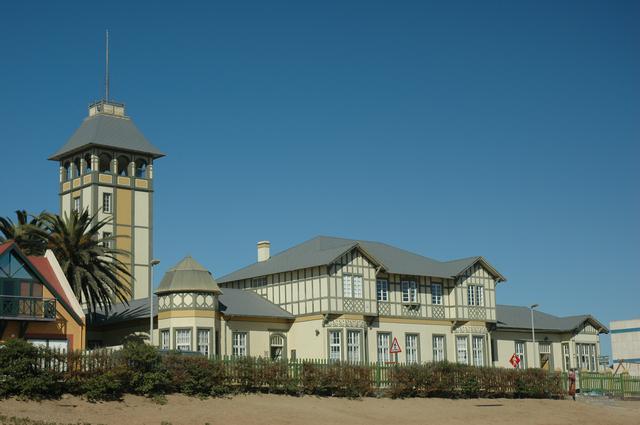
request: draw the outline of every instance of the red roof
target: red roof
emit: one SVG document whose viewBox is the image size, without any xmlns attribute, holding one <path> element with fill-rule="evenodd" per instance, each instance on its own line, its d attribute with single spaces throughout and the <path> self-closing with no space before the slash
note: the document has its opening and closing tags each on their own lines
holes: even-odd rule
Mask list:
<svg viewBox="0 0 640 425">
<path fill-rule="evenodd" d="M 9 248 L 14 243 L 13 240 L 10 240 L 2 244 L 0 244 L 0 254 L 1 254 Z"/>
<path fill-rule="evenodd" d="M 71 305 L 67 296 L 55 274 L 47 258 L 38 256 L 28 256 L 27 258 L 31 263 L 55 290 L 58 295 L 69 305 Z"/>
</svg>

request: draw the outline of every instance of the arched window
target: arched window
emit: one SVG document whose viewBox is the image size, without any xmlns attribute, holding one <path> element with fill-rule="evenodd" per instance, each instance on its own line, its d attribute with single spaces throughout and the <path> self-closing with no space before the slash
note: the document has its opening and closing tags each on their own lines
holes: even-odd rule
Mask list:
<svg viewBox="0 0 640 425">
<path fill-rule="evenodd" d="M 80 176 L 82 168 L 81 165 L 81 160 L 79 157 L 74 159 L 74 176 L 76 177 Z"/>
<path fill-rule="evenodd" d="M 90 154 L 86 154 L 84 157 L 85 164 L 85 168 L 83 172 L 84 173 L 86 174 L 91 172 L 92 170 L 92 165 L 91 163 L 92 159 L 92 155 Z"/>
<path fill-rule="evenodd" d="M 64 170 L 64 179 L 67 180 L 67 181 L 72 179 L 73 175 L 73 171 L 71 163 L 68 161 L 66 161 L 63 166 Z"/>
<path fill-rule="evenodd" d="M 285 337 L 280 334 L 275 334 L 270 337 L 270 356 L 272 360 L 282 360 L 284 356 L 285 344 Z"/>
<path fill-rule="evenodd" d="M 135 176 L 141 178 L 146 178 L 147 176 L 147 164 L 146 160 L 140 158 L 136 160 L 136 165 Z"/>
<path fill-rule="evenodd" d="M 129 174 L 128 170 L 129 164 L 129 159 L 125 156 L 119 156 L 117 159 L 117 164 L 118 168 L 117 173 L 120 176 L 128 176 Z"/>
<path fill-rule="evenodd" d="M 99 155 L 99 172 L 104 173 L 110 173 L 111 171 L 111 163 L 112 159 L 111 156 L 105 153 L 103 153 Z"/>
</svg>

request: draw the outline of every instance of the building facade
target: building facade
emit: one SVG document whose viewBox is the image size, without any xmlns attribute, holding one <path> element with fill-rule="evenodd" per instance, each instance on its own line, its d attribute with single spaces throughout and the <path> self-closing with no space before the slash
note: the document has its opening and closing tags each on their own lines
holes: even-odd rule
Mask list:
<svg viewBox="0 0 640 425">
<path fill-rule="evenodd" d="M 633 376 L 640 376 L 640 319 L 614 321 L 610 322 L 611 336 L 612 357 L 615 373 L 626 372 Z"/>
</svg>

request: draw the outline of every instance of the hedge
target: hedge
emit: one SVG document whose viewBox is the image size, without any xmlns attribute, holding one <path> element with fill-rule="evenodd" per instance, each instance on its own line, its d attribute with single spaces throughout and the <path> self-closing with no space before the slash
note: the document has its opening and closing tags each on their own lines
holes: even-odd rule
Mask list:
<svg viewBox="0 0 640 425">
<path fill-rule="evenodd" d="M 104 400 L 118 400 L 126 393 L 156 397 L 171 393 L 181 393 L 192 396 L 207 397 L 238 393 L 265 392 L 299 395 L 337 396 L 342 397 L 384 396 L 396 398 L 409 397 L 472 397 L 557 398 L 563 395 L 561 374 L 535 369 L 519 370 L 485 367 L 475 367 L 444 362 L 407 365 L 352 364 L 322 361 L 276 361 L 260 358 L 208 358 L 177 353 L 162 354 L 155 348 L 140 342 L 126 342 L 122 350 L 58 353 L 34 346 L 22 340 L 14 339 L 7 341 L 0 350 L 0 397 L 18 396 L 37 399 L 58 397 L 65 392 L 83 396 L 91 401 Z"/>
</svg>

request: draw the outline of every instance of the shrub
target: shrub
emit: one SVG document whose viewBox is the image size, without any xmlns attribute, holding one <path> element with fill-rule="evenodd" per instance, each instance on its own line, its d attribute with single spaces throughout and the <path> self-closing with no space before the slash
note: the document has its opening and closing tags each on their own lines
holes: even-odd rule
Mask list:
<svg viewBox="0 0 640 425">
<path fill-rule="evenodd" d="M 233 390 L 228 382 L 224 366 L 221 361 L 215 361 L 209 360 L 203 357 L 198 357 L 184 356 L 176 353 L 167 356 L 163 358 L 163 362 L 169 373 L 172 390 L 193 396 L 205 397 L 210 396 L 219 396 L 227 394 Z"/>
<path fill-rule="evenodd" d="M 94 375 L 86 380 L 80 387 L 81 391 L 89 401 L 109 401 L 120 400 L 127 388 L 128 376 L 128 372 L 125 368 L 119 367 L 119 368 Z"/>
<path fill-rule="evenodd" d="M 331 364 L 309 363 L 303 363 L 301 380 L 302 390 L 305 394 L 346 397 L 354 398 L 372 394 L 371 381 L 371 369 L 368 367 L 336 362 Z"/>
<path fill-rule="evenodd" d="M 140 341 L 134 340 L 125 343 L 121 353 L 122 359 L 128 370 L 128 386 L 130 391 L 135 394 L 150 396 L 161 395 L 169 392 L 171 381 L 169 373 L 161 360 L 160 355 L 157 349 Z"/>
</svg>

